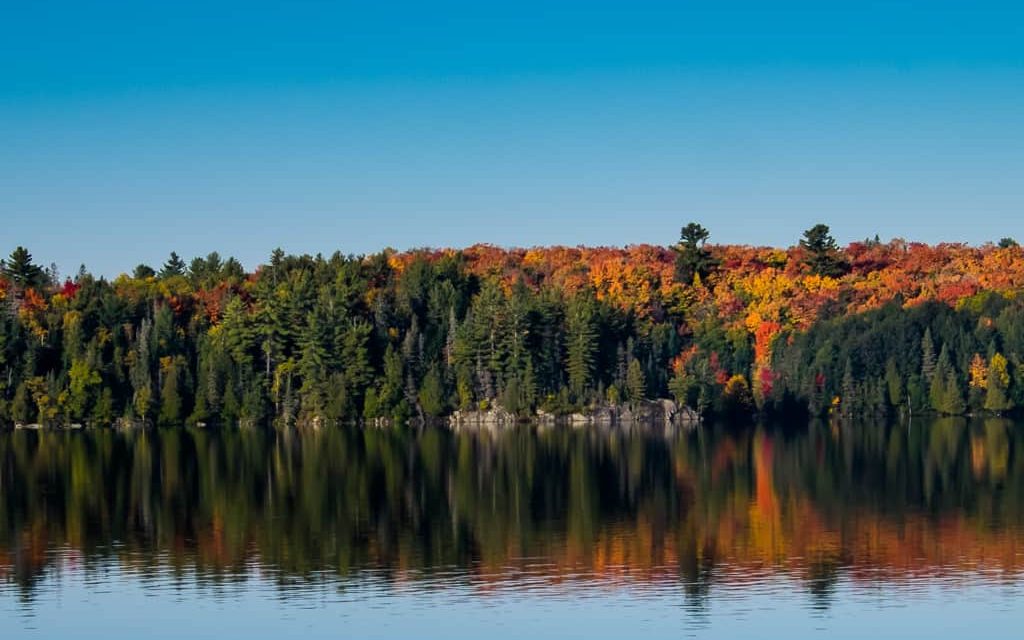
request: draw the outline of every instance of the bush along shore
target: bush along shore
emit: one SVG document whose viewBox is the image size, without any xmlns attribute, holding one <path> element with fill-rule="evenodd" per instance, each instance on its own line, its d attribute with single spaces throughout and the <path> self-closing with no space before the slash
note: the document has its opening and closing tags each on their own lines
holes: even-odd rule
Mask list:
<svg viewBox="0 0 1024 640">
<path fill-rule="evenodd" d="M 0 426 L 284 425 L 419 423 L 505 424 L 513 417 L 571 424 L 690 423 L 702 416 L 799 415 L 847 419 L 855 416 L 1006 414 L 1024 408 L 1024 252 L 1011 238 L 978 247 L 870 239 L 839 248 L 825 225 L 815 225 L 790 248 L 711 245 L 707 229 L 691 222 L 672 246 L 503 248 L 481 245 L 459 250 L 386 251 L 366 256 L 295 256 L 279 250 L 253 271 L 215 253 L 186 262 L 174 253 L 158 268 L 142 264 L 113 279 L 93 276 L 84 266 L 68 277 L 37 265 L 29 250 L 17 246 L 0 265 Z"/>
</svg>

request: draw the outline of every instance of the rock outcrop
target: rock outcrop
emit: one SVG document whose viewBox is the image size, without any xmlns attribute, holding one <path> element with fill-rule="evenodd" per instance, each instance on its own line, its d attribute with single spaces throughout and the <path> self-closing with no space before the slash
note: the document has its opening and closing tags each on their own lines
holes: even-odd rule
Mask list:
<svg viewBox="0 0 1024 640">
<path fill-rule="evenodd" d="M 628 405 L 601 405 L 585 412 L 579 412 L 566 415 L 558 415 L 539 410 L 534 418 L 526 418 L 522 421 L 532 421 L 543 426 L 563 425 L 578 428 L 590 427 L 609 428 L 669 428 L 694 426 L 700 422 L 700 416 L 688 406 L 679 407 L 676 402 L 668 399 L 661 399 Z M 493 429 L 513 426 L 521 420 L 516 416 L 500 407 L 495 407 L 485 411 L 456 411 L 448 419 L 449 426 L 454 429 L 488 428 Z"/>
</svg>

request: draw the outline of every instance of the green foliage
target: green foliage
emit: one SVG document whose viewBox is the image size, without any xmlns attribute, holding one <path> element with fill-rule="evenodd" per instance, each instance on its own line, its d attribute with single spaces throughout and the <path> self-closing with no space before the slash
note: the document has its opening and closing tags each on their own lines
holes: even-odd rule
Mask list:
<svg viewBox="0 0 1024 640">
<path fill-rule="evenodd" d="M 640 360 L 634 359 L 629 363 L 626 380 L 626 386 L 629 399 L 634 405 L 646 399 L 646 383 L 644 373 L 639 361 Z"/>
<path fill-rule="evenodd" d="M 688 285 L 692 283 L 695 277 L 705 280 L 718 264 L 704 245 L 710 236 L 710 232 L 698 223 L 690 222 L 681 230 L 679 243 L 673 248 L 676 252 L 675 269 L 675 278 L 677 282 Z"/>
<path fill-rule="evenodd" d="M 434 366 L 425 376 L 421 387 L 418 394 L 419 404 L 426 415 L 433 417 L 441 416 L 446 410 L 446 405 L 445 394 L 439 371 Z"/>
<path fill-rule="evenodd" d="M 172 277 L 185 275 L 186 269 L 186 263 L 179 257 L 177 253 L 172 251 L 168 259 L 161 269 L 159 276 L 164 279 Z"/>
<path fill-rule="evenodd" d="M 799 244 L 809 253 L 805 262 L 812 272 L 818 275 L 832 277 L 841 277 L 849 270 L 849 266 L 840 255 L 838 246 L 835 239 L 831 236 L 829 226 L 822 224 L 818 224 L 804 232 L 805 233 Z"/>
<path fill-rule="evenodd" d="M 38 287 L 45 283 L 46 277 L 42 268 L 34 264 L 32 256 L 26 248 L 18 245 L 6 260 L 0 260 L 0 275 L 11 281 L 19 288 Z"/>
<path fill-rule="evenodd" d="M 566 333 L 567 345 L 566 368 L 570 389 L 578 402 L 582 401 L 592 381 L 597 352 L 597 338 L 595 301 L 589 292 L 584 291 L 578 294 L 570 301 L 566 316 Z"/>
<path fill-rule="evenodd" d="M 853 395 L 852 412 L 884 415 L 897 409 L 953 415 L 980 410 L 999 413 L 1016 410 L 1022 402 L 1016 394 L 1022 392 L 1013 364 L 1020 356 L 1020 328 L 1024 326 L 1024 303 L 997 297 L 979 305 L 967 304 L 954 309 L 942 304 L 928 303 L 908 308 L 893 304 L 862 315 L 838 318 L 819 323 L 805 333 L 791 335 L 792 339 L 779 340 L 772 366 L 784 374 L 773 391 L 773 408 L 780 409 L 789 397 L 811 407 L 817 397 L 829 398 Z M 971 362 L 977 353 L 990 353 L 986 386 L 968 401 L 967 393 Z M 1012 350 L 1008 358 L 994 350 L 997 344 Z M 942 345 L 937 357 L 934 350 L 935 343 Z M 823 411 L 825 406 L 816 406 L 813 412 Z M 848 360 L 851 364 L 848 374 L 844 369 Z"/>
<path fill-rule="evenodd" d="M 180 387 L 181 370 L 184 364 L 177 358 L 167 357 L 166 364 L 162 365 L 162 376 L 163 382 L 161 392 L 159 415 L 158 420 L 160 424 L 174 426 L 182 425 L 183 417 L 183 400 Z"/>
<path fill-rule="evenodd" d="M 74 360 L 69 370 L 69 394 L 66 407 L 69 418 L 75 421 L 83 419 L 87 414 L 94 389 L 102 382 L 99 372 L 93 369 L 85 359 Z"/>
</svg>

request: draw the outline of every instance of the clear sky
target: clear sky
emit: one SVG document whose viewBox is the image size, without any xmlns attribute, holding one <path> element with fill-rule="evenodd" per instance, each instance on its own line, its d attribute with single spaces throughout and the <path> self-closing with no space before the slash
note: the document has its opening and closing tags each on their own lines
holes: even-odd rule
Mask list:
<svg viewBox="0 0 1024 640">
<path fill-rule="evenodd" d="M 217 249 L 253 268 L 278 245 L 290 252 L 357 253 L 422 246 L 670 243 L 689 219 L 703 222 L 717 242 L 790 245 L 814 222 L 827 222 L 841 242 L 872 236 L 975 243 L 1024 234 L 1024 7 L 1020 2 L 869 1 L 549 2 L 231 2 L 52 1 L 3 3 L 0 9 L 0 254 L 24 243 L 41 263 L 55 262 L 68 273 L 84 262 L 92 271 L 110 276 L 144 261 L 158 266 L 172 249 L 188 258 Z"/>
</svg>

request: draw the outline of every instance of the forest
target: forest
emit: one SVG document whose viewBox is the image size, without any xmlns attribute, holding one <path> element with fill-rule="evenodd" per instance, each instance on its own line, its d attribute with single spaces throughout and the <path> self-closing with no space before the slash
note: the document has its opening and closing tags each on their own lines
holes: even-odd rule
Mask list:
<svg viewBox="0 0 1024 640">
<path fill-rule="evenodd" d="M 814 225 L 790 248 L 710 244 L 708 229 L 690 222 L 671 246 L 500 248 L 484 244 L 461 249 L 386 250 L 372 255 L 288 255 L 279 249 L 254 271 L 216 253 L 186 261 L 173 252 L 159 268 L 143 264 L 111 280 L 93 275 L 83 266 L 71 278 L 40 266 L 26 248 L 18 246 L 0 265 L 0 425 L 288 425 L 432 420 L 459 411 L 503 410 L 525 419 L 542 411 L 558 416 L 608 406 L 635 406 L 655 398 L 673 398 L 708 416 L 794 415 L 827 416 L 1013 413 L 1024 404 L 1024 250 L 1011 238 L 980 246 L 869 239 L 840 248 L 825 224 Z"/>
</svg>

